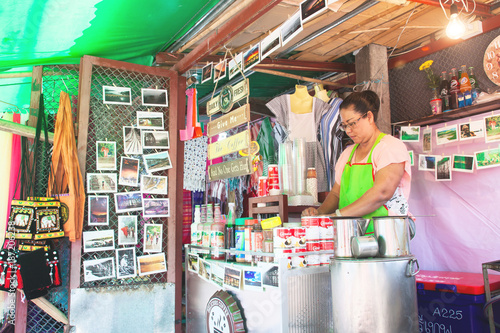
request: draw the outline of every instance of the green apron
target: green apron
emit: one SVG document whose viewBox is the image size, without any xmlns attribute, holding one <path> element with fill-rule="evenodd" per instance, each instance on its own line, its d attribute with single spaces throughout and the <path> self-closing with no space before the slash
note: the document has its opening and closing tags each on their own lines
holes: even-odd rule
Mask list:
<svg viewBox="0 0 500 333">
<path fill-rule="evenodd" d="M 339 210 L 349 205 L 360 198 L 366 191 L 373 187 L 374 183 L 374 177 L 372 159 L 373 150 L 385 134 L 381 133 L 375 142 L 370 152 L 366 163 L 351 163 L 351 161 L 358 144 L 355 145 L 346 164 L 341 178 L 339 204 Z M 388 216 L 388 209 L 384 206 L 382 206 L 373 212 L 363 216 L 363 218 L 371 218 L 374 216 Z M 369 234 L 374 232 L 373 221 L 370 222 L 365 234 Z"/>
</svg>

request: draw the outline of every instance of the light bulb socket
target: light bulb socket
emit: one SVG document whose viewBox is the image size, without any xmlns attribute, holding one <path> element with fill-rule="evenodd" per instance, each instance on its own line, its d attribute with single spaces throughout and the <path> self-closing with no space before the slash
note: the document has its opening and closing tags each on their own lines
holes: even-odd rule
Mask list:
<svg viewBox="0 0 500 333">
<path fill-rule="evenodd" d="M 452 3 L 450 7 L 450 18 L 454 16 L 452 15 L 458 15 L 458 8 L 456 4 L 454 3 Z"/>
</svg>

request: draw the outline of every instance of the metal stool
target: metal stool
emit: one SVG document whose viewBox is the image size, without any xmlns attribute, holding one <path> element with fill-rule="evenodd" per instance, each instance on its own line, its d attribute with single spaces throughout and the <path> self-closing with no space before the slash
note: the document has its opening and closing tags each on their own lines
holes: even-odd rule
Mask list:
<svg viewBox="0 0 500 333">
<path fill-rule="evenodd" d="M 500 289 L 492 293 L 490 289 L 489 279 L 488 274 L 488 269 L 494 270 L 500 272 L 500 260 L 496 261 L 484 263 L 482 265 L 484 284 L 485 293 L 486 297 L 486 303 L 487 305 L 494 296 L 500 295 Z M 495 323 L 494 319 L 493 308 L 491 304 L 487 310 L 489 325 L 490 329 L 490 333 L 495 333 Z"/>
</svg>

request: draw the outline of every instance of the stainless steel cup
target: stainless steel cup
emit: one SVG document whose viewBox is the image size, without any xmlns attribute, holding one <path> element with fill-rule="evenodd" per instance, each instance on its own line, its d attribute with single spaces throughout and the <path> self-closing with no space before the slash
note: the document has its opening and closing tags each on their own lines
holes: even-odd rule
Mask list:
<svg viewBox="0 0 500 333">
<path fill-rule="evenodd" d="M 351 239 L 351 247 L 352 253 L 355 258 L 364 258 L 373 257 L 377 256 L 379 249 L 378 242 L 376 238 L 372 236 L 358 236 Z"/>
<path fill-rule="evenodd" d="M 414 237 L 415 233 L 415 226 L 413 221 L 407 216 L 384 216 L 382 217 L 373 217 L 374 228 L 375 236 L 377 239 L 379 247 L 379 255 L 382 257 L 399 257 L 411 255 L 410 246 L 410 239 Z"/>
</svg>

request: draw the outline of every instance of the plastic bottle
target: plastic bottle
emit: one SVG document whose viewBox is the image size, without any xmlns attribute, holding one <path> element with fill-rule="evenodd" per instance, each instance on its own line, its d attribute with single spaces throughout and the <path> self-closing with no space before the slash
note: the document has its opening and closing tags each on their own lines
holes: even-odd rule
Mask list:
<svg viewBox="0 0 500 333">
<path fill-rule="evenodd" d="M 252 246 L 252 235 L 253 227 L 257 220 L 253 219 L 247 219 L 245 222 L 245 229 L 244 233 L 245 245 L 245 251 L 252 251 L 254 250 Z M 245 257 L 245 262 L 249 262 L 249 263 L 253 261 L 253 256 L 250 254 L 246 254 Z"/>
<path fill-rule="evenodd" d="M 211 238 L 210 236 L 211 241 L 212 253 L 211 259 L 218 260 L 225 260 L 225 252 L 219 252 L 219 249 L 224 249 L 225 245 L 224 239 L 225 225 L 221 222 L 220 217 L 220 206 L 219 208 L 219 215 L 214 221 L 211 225 Z M 217 205 L 216 208 L 217 210 Z"/>
<path fill-rule="evenodd" d="M 225 248 L 228 249 L 234 249 L 235 247 L 235 204 L 231 202 L 229 204 L 228 202 L 229 210 L 229 211 L 225 228 Z M 235 256 L 229 253 L 226 253 L 226 260 L 229 261 L 235 261 Z"/>
<path fill-rule="evenodd" d="M 263 252 L 263 238 L 264 238 L 263 234 L 263 230 L 260 223 L 257 221 L 258 222 L 254 223 L 252 234 L 252 249 L 256 252 Z M 262 261 L 264 257 L 260 256 L 255 256 L 255 261 Z"/>
<path fill-rule="evenodd" d="M 207 214 L 206 204 L 202 204 L 201 207 L 201 223 L 205 223 L 206 221 L 206 212 Z"/>
<path fill-rule="evenodd" d="M 478 96 L 481 91 L 479 87 L 478 83 L 474 74 L 474 70 L 473 67 L 469 67 L 469 79 L 471 84 L 472 90 L 471 89 L 472 99 L 472 104 L 476 100 Z"/>
<path fill-rule="evenodd" d="M 446 111 L 450 110 L 450 98 L 448 89 L 449 85 L 449 83 L 447 77 L 447 72 L 443 71 L 441 74 L 440 93 L 440 97 L 442 101 L 442 107 L 444 111 Z"/>
<path fill-rule="evenodd" d="M 220 223 L 221 221 L 221 211 L 220 204 L 216 203 L 214 206 L 214 223 Z"/>
<path fill-rule="evenodd" d="M 450 103 L 451 109 L 456 109 L 459 107 L 459 103 L 458 99 L 460 92 L 460 84 L 458 80 L 457 72 L 457 68 L 452 68 L 452 70 L 450 82 L 450 90 L 449 88 L 450 96 Z"/>
<path fill-rule="evenodd" d="M 472 104 L 472 96 L 471 91 L 472 89 L 468 74 L 465 65 L 462 65 L 461 68 L 460 86 L 460 90 L 464 97 L 464 106 L 468 106 Z"/>
<path fill-rule="evenodd" d="M 201 216 L 200 205 L 195 205 L 194 221 L 191 225 L 191 244 L 194 245 L 198 245 L 199 234 L 198 229 L 199 226 L 201 222 Z"/>
<path fill-rule="evenodd" d="M 211 204 L 207 204 L 206 211 L 206 222 L 213 223 L 214 221 L 213 209 L 213 205 Z"/>
<path fill-rule="evenodd" d="M 243 218 L 239 218 L 235 220 L 235 248 L 236 250 L 245 251 L 245 219 Z M 243 254 L 236 254 L 236 262 L 245 262 L 245 255 Z"/>
</svg>

